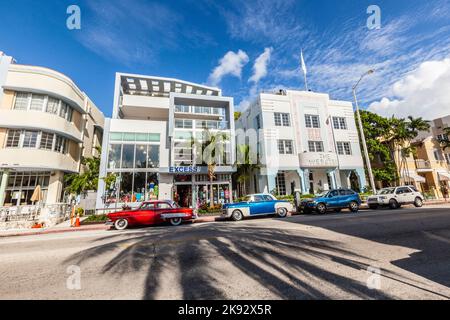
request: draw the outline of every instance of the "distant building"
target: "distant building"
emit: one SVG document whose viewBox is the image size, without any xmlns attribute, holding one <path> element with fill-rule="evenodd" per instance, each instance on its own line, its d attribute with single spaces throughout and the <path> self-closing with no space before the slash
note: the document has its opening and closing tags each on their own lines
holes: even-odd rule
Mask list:
<svg viewBox="0 0 450 320">
<path fill-rule="evenodd" d="M 305 194 L 316 193 L 334 188 L 351 188 L 358 191 L 364 190 L 366 186 L 365 174 L 353 109 L 351 102 L 331 100 L 328 94 L 289 90 L 275 93 L 261 93 L 250 107 L 243 112 L 236 124 L 237 132 L 242 129 L 247 136 L 247 141 L 241 141 L 236 144 L 247 144 L 256 129 L 258 138 L 255 144 L 250 143 L 253 153 L 257 153 L 261 164 L 260 169 L 254 172 L 246 189 L 249 193 L 258 192 L 274 192 L 280 195 L 288 195 L 298 190 Z"/>
<path fill-rule="evenodd" d="M 117 73 L 112 119 L 106 119 L 100 175 L 103 178 L 112 176 L 116 182 L 107 186 L 104 179 L 100 179 L 97 205 L 98 209 L 122 205 L 126 203 L 131 206 L 137 206 L 143 201 L 153 199 L 173 199 L 183 206 L 197 207 L 205 203 L 224 203 L 232 201 L 231 175 L 234 171 L 234 111 L 233 98 L 223 97 L 220 89 L 214 88 L 177 79 Z M 224 141 L 224 151 L 216 162 L 215 179 L 211 182 L 208 176 L 208 168 L 205 162 L 200 161 L 195 157 L 199 152 L 198 145 L 205 141 L 206 132 L 213 134 L 223 133 L 228 136 L 228 141 Z M 211 189 L 214 199 L 210 199 Z"/>
<path fill-rule="evenodd" d="M 49 68 L 16 64 L 13 58 L 0 53 L 0 206 L 10 206 L 31 204 L 30 198 L 38 185 L 42 188 L 45 204 L 54 204 L 63 201 L 64 193 L 64 175 L 71 173 L 78 173 L 82 171 L 81 158 L 95 155 L 94 147 L 101 145 L 104 120 L 104 116 L 89 98 L 66 76 Z"/>
</svg>

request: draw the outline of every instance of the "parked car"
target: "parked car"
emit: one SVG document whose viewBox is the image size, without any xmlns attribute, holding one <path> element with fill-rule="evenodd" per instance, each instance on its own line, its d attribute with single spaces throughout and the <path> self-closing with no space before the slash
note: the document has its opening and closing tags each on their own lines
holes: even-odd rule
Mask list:
<svg viewBox="0 0 450 320">
<path fill-rule="evenodd" d="M 242 202 L 230 204 L 225 204 L 223 207 L 222 217 L 231 219 L 235 221 L 239 221 L 246 217 L 266 215 L 276 215 L 282 218 L 286 217 L 289 212 L 293 211 L 293 205 L 289 201 L 277 200 L 272 194 L 255 194 L 246 196 Z"/>
<path fill-rule="evenodd" d="M 370 196 L 367 201 L 370 209 L 376 209 L 383 206 L 387 206 L 393 209 L 399 208 L 403 205 L 408 204 L 413 204 L 417 207 L 423 207 L 424 196 L 414 187 L 410 186 L 402 186 L 398 187 L 394 187 L 381 189 L 375 196 Z"/>
<path fill-rule="evenodd" d="M 178 226 L 184 221 L 190 221 L 196 218 L 193 209 L 187 208 L 181 208 L 176 202 L 169 200 L 164 201 L 150 201 L 142 203 L 136 210 L 126 210 L 114 213 L 107 214 L 108 220 L 107 225 L 111 225 L 118 230 L 123 230 L 129 227 L 136 226 L 146 226 L 160 224 L 167 222 L 174 226 Z"/>
<path fill-rule="evenodd" d="M 325 192 L 314 198 L 310 199 L 305 199 L 301 201 L 301 208 L 300 208 L 303 213 L 309 213 L 316 212 L 322 214 L 324 214 L 333 209 L 335 212 L 339 212 L 343 209 L 348 208 L 350 211 L 355 213 L 358 212 L 361 204 L 361 199 L 358 193 L 352 190 L 348 189 L 336 189 Z"/>
</svg>

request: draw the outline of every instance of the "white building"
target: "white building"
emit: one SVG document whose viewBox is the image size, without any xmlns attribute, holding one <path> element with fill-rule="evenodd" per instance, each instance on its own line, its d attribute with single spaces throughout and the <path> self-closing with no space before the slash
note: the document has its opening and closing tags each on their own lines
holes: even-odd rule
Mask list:
<svg viewBox="0 0 450 320">
<path fill-rule="evenodd" d="M 236 122 L 237 134 L 237 145 L 248 144 L 253 148 L 253 153 L 258 154 L 261 165 L 259 171 L 255 172 L 247 187 L 247 192 L 275 192 L 281 195 L 291 194 L 294 190 L 300 190 L 303 194 L 316 193 L 334 188 L 351 188 L 357 190 L 363 190 L 366 186 L 366 180 L 357 129 L 355 121 L 352 103 L 348 102 L 331 100 L 327 94 L 299 91 L 282 91 L 275 93 L 261 93 L 253 104 L 246 110 Z M 243 140 L 239 129 L 244 130 L 247 140 Z M 257 143 L 252 143 L 256 131 Z"/>
<path fill-rule="evenodd" d="M 106 119 L 100 177 L 113 177 L 117 182 L 106 185 L 105 179 L 100 179 L 97 205 L 98 209 L 105 208 L 126 203 L 131 206 L 137 206 L 140 202 L 150 199 L 174 199 L 184 206 L 196 207 L 209 201 L 211 187 L 214 195 L 214 203 L 223 203 L 232 201 L 231 178 L 234 160 L 234 107 L 232 98 L 222 96 L 219 89 L 175 79 L 119 73 L 116 76 L 114 106 L 112 119 Z M 199 144 L 205 141 L 206 131 L 210 134 L 224 133 L 230 138 L 224 144 L 224 153 L 217 159 L 215 171 L 216 177 L 212 182 L 209 181 L 207 165 L 195 156 L 198 152 Z"/>
<path fill-rule="evenodd" d="M 89 157 L 95 154 L 95 147 L 100 145 L 102 138 L 104 116 L 88 97 L 76 85 L 71 79 L 57 71 L 42 67 L 16 64 L 13 58 L 0 53 L 0 206 L 11 206 L 32 204 L 30 200 L 35 189 L 39 185 L 43 192 L 44 204 L 55 204 L 61 202 L 64 196 L 64 175 L 72 173 L 78 173 L 83 171 L 81 160 L 83 156 Z"/>
</svg>

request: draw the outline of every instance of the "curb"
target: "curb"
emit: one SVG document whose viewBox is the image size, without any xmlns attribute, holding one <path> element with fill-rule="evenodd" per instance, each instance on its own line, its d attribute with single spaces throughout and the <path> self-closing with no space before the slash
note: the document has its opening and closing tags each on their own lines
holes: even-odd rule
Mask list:
<svg viewBox="0 0 450 320">
<path fill-rule="evenodd" d="M 75 228 L 53 229 L 31 232 L 20 232 L 8 234 L 0 234 L 0 238 L 14 237 L 23 236 L 37 235 L 48 234 L 55 234 L 59 233 L 78 232 L 86 231 L 105 230 L 109 230 L 110 228 L 109 226 L 103 225 L 96 225 L 98 226 L 83 227 L 79 228 Z"/>
</svg>

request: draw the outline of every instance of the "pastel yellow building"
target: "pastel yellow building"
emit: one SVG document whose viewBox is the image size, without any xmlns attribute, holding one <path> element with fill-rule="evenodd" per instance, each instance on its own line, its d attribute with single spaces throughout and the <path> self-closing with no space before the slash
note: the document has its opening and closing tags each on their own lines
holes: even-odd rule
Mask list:
<svg viewBox="0 0 450 320">
<path fill-rule="evenodd" d="M 444 133 L 444 129 L 450 126 L 450 116 L 430 121 L 430 130 L 427 132 L 420 132 L 418 136 L 411 144 L 416 150 L 401 164 L 396 166 L 401 168 L 399 174 L 403 183 L 415 185 L 418 189 L 431 198 L 443 198 L 443 194 L 444 188 L 450 189 L 450 149 L 444 150 L 439 140 L 448 139 Z"/>
<path fill-rule="evenodd" d="M 104 116 L 91 100 L 66 76 L 56 71 L 41 67 L 16 64 L 13 58 L 0 53 L 0 206 L 30 205 L 32 193 L 38 185 L 42 188 L 45 204 L 55 204 L 61 202 L 64 196 L 64 174 L 77 173 L 83 170 L 81 162 L 82 157 L 95 154 L 95 147 L 101 145 L 104 120 Z"/>
</svg>

